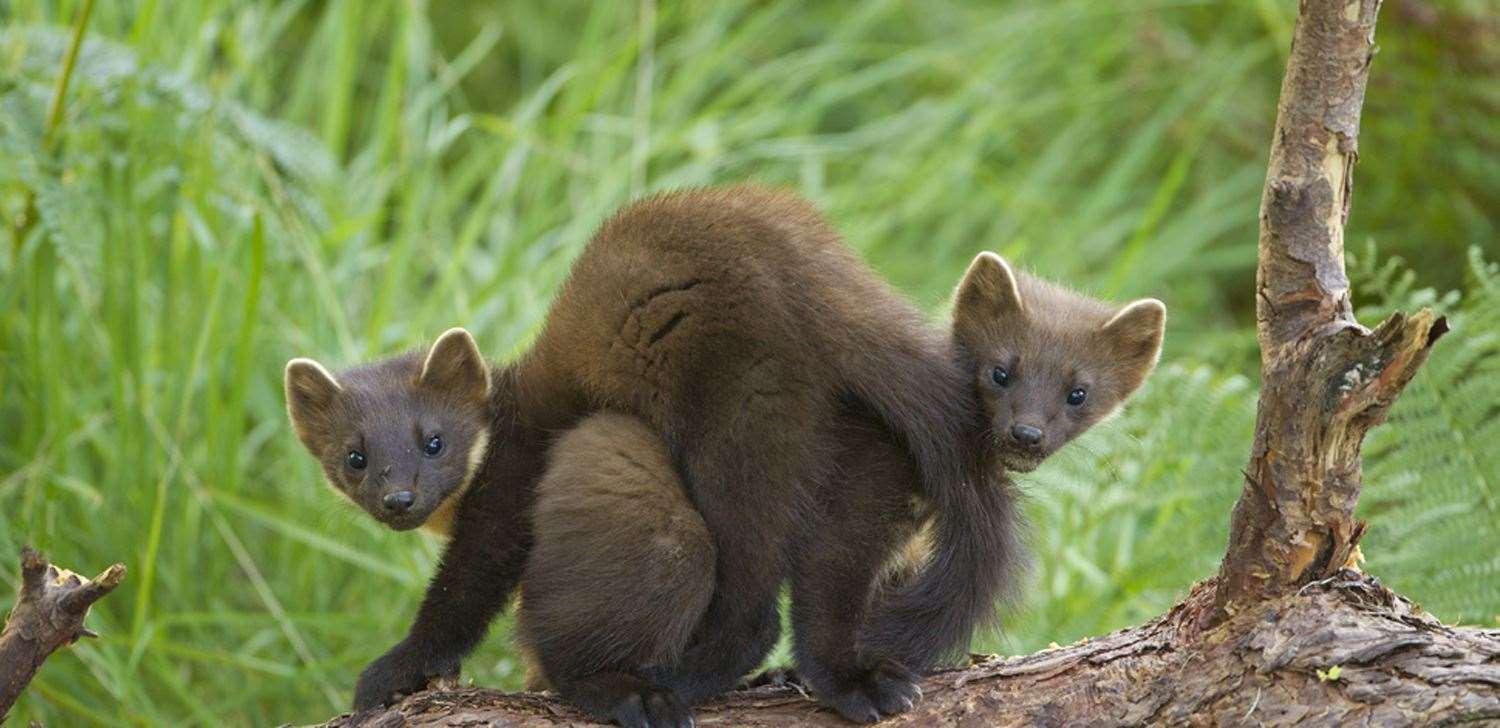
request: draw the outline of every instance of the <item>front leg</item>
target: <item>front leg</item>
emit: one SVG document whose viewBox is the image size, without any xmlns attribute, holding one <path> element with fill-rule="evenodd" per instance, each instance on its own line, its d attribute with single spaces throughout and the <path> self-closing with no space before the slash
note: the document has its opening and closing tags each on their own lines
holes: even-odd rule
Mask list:
<svg viewBox="0 0 1500 728">
<path fill-rule="evenodd" d="M 861 551 L 841 547 L 821 538 L 813 538 L 816 555 L 804 561 L 793 578 L 792 595 L 793 649 L 799 680 L 810 688 L 820 702 L 833 708 L 848 720 L 859 722 L 872 722 L 910 709 L 921 696 L 916 675 L 897 660 L 856 650 L 857 631 L 865 611 L 863 606 L 878 575 L 880 549 Z"/>
<path fill-rule="evenodd" d="M 800 678 L 821 701 L 852 721 L 869 722 L 910 709 L 920 695 L 914 673 L 892 656 L 857 650 L 857 635 L 877 583 L 916 532 L 917 518 L 910 503 L 917 477 L 905 450 L 874 423 L 847 424 L 840 434 L 838 479 L 827 487 L 816 517 L 799 539 L 798 558 L 792 581 L 793 650 Z"/>
<path fill-rule="evenodd" d="M 514 504 L 497 514 L 480 499 L 495 492 L 488 488 L 465 495 L 453 534 L 408 635 L 363 671 L 356 687 L 354 707 L 357 712 L 388 704 L 399 694 L 408 694 L 423 689 L 430 679 L 457 676 L 462 659 L 481 642 L 494 616 L 501 611 L 517 584 L 530 543 L 529 530 L 523 524 L 524 505 Z"/>
</svg>

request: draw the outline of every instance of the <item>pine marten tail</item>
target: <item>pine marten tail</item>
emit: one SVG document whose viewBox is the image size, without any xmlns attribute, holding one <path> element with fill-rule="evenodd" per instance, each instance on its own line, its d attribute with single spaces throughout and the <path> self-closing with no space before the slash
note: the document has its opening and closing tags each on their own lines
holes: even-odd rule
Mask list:
<svg viewBox="0 0 1500 728">
<path fill-rule="evenodd" d="M 997 616 L 997 602 L 1012 596 L 1027 559 L 1021 536 L 1022 526 L 1009 482 L 976 483 L 966 496 L 936 498 L 930 553 L 917 572 L 910 578 L 877 595 L 860 637 L 861 652 L 895 658 L 913 670 L 926 670 L 962 652 L 976 629 L 990 625 Z"/>
</svg>

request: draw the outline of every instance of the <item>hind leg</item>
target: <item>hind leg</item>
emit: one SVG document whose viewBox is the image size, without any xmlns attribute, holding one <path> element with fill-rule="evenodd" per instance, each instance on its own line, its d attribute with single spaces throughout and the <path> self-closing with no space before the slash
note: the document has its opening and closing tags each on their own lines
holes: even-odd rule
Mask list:
<svg viewBox="0 0 1500 728">
<path fill-rule="evenodd" d="M 774 645 L 780 630 L 777 606 L 780 586 L 788 570 L 790 542 L 812 510 L 811 487 L 828 465 L 819 441 L 828 422 L 823 400 L 811 394 L 808 387 L 776 366 L 751 366 L 733 371 L 742 397 L 720 397 L 693 408 L 696 424 L 679 430 L 680 459 L 694 501 L 716 545 L 716 583 L 713 598 L 674 675 L 673 685 L 690 704 L 727 690 L 762 661 Z"/>
<path fill-rule="evenodd" d="M 548 470 L 539 485 L 534 513 L 535 540 L 523 581 L 517 633 L 527 649 L 535 654 L 544 677 L 569 701 L 598 717 L 628 726 L 689 726 L 693 719 L 685 701 L 656 677 L 677 663 L 712 594 L 714 582 L 714 546 L 699 515 L 690 502 L 658 436 L 635 417 L 606 413 L 592 416 L 564 435 L 552 448 Z"/>
</svg>

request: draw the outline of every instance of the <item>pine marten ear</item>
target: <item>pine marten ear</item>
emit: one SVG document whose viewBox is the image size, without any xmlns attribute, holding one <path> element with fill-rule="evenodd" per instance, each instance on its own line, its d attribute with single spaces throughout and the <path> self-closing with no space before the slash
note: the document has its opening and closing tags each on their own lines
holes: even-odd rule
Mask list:
<svg viewBox="0 0 1500 728">
<path fill-rule="evenodd" d="M 418 381 L 421 386 L 434 388 L 471 400 L 484 400 L 488 398 L 490 383 L 490 371 L 472 336 L 464 328 L 452 328 L 441 335 L 432 347 L 424 361 Z"/>
<path fill-rule="evenodd" d="M 293 358 L 286 366 L 284 376 L 285 393 L 289 418 L 298 437 L 311 452 L 317 454 L 329 424 L 334 404 L 342 390 L 341 386 L 329 371 L 316 361 L 306 358 Z"/>
<path fill-rule="evenodd" d="M 991 321 L 1009 314 L 1024 315 L 1025 311 L 1016 276 L 1008 263 L 997 254 L 987 251 L 979 253 L 969 267 L 958 287 L 955 298 L 954 317 L 955 322 L 980 322 Z"/>
<path fill-rule="evenodd" d="M 1166 316 L 1166 307 L 1160 300 L 1147 298 L 1132 302 L 1123 307 L 1101 327 L 1100 333 L 1114 360 L 1126 373 L 1127 385 L 1132 392 L 1140 384 L 1155 365 L 1159 357 L 1163 339 Z"/>
</svg>

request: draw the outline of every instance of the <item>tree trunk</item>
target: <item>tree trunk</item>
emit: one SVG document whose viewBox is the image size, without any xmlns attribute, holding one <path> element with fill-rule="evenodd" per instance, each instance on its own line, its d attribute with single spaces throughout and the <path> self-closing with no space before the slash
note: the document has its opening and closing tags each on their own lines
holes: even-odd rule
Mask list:
<svg viewBox="0 0 1500 728">
<path fill-rule="evenodd" d="M 91 581 L 70 571 L 52 566 L 41 554 L 25 546 L 21 555 L 22 584 L 17 601 L 0 634 L 0 722 L 4 718 L 21 692 L 47 658 L 56 650 L 86 636 L 95 636 L 84 625 L 84 620 L 92 604 L 114 589 L 124 577 L 125 567 L 117 563 Z"/>
<path fill-rule="evenodd" d="M 1500 720 L 1500 630 L 1451 629 L 1351 567 L 1364 526 L 1353 516 L 1360 488 L 1360 446 L 1367 430 L 1380 422 L 1448 326 L 1430 311 L 1395 315 L 1370 331 L 1354 321 L 1343 263 L 1343 232 L 1350 206 L 1360 112 L 1371 59 L 1378 0 L 1302 0 L 1282 91 L 1261 210 L 1256 298 L 1263 381 L 1254 443 L 1220 575 L 1197 585 L 1182 603 L 1148 625 L 1024 657 L 984 659 L 965 669 L 937 673 L 923 681 L 924 698 L 911 712 L 888 720 L 887 725 L 1408 725 Z M 387 711 L 334 720 L 326 725 L 453 725 L 542 726 L 586 724 L 584 716 L 549 696 L 461 689 L 420 692 Z M 736 692 L 700 708 L 699 725 L 845 725 L 840 719 L 792 687 L 766 687 Z"/>
<path fill-rule="evenodd" d="M 1242 606 L 1329 576 L 1348 562 L 1365 526 L 1353 517 L 1360 489 L 1360 446 L 1367 429 L 1383 421 L 1389 408 L 1448 326 L 1428 309 L 1409 317 L 1397 312 L 1372 332 L 1354 321 L 1343 261 L 1343 232 L 1350 208 L 1360 109 L 1375 48 L 1373 37 L 1379 0 L 1303 0 L 1282 90 L 1261 210 L 1256 305 L 1263 374 L 1255 440 L 1242 494 L 1233 512 L 1228 550 L 1222 565 L 1214 619 L 1222 619 Z"/>
</svg>

